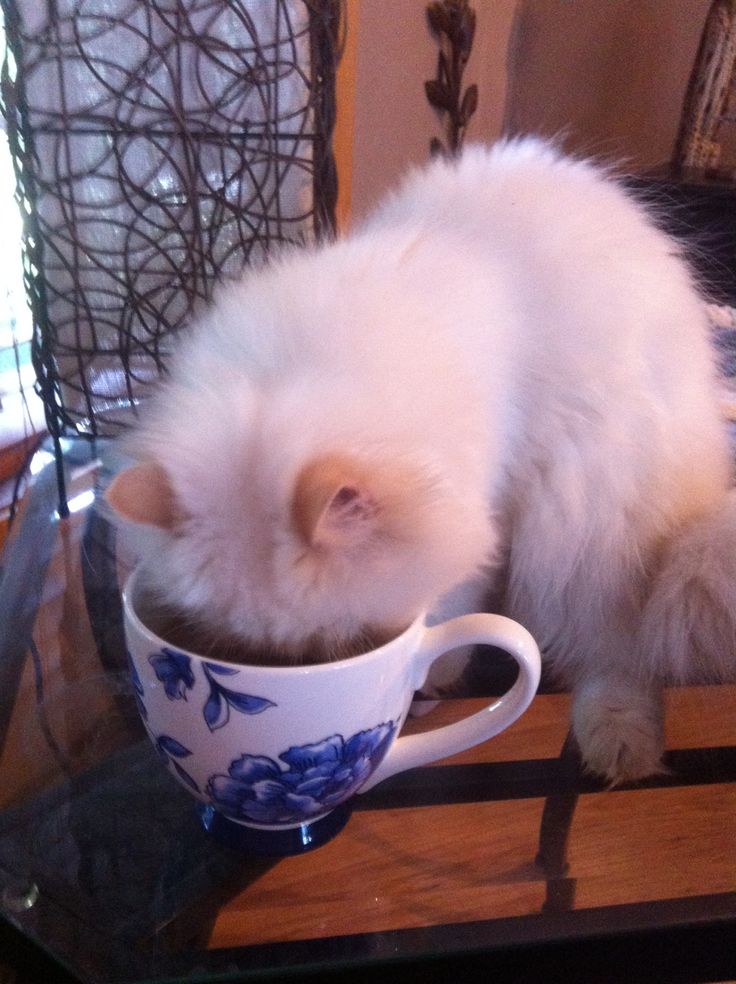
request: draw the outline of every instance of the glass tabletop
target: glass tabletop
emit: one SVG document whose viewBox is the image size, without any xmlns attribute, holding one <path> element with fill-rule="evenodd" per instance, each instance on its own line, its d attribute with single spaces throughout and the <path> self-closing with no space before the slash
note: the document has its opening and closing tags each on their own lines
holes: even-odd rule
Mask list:
<svg viewBox="0 0 736 984">
<path fill-rule="evenodd" d="M 214 841 L 201 826 L 193 799 L 163 769 L 138 717 L 122 633 L 120 587 L 136 558 L 135 538 L 115 533 L 99 494 L 121 463 L 114 444 L 66 443 L 70 516 L 58 518 L 54 467 L 45 451 L 37 455 L 35 477 L 2 558 L 0 605 L 0 916 L 82 980 L 103 984 L 124 982 L 289 979 L 349 969 L 351 981 L 378 979 L 390 967 L 393 981 L 414 968 L 494 959 L 574 944 L 578 957 L 588 945 L 611 969 L 629 945 L 670 942 L 667 965 L 678 959 L 675 939 L 688 948 L 693 980 L 703 980 L 706 964 L 736 972 L 734 948 L 718 941 L 736 938 L 736 687 L 683 688 L 667 694 L 668 773 L 636 786 L 608 790 L 583 773 L 568 734 L 569 697 L 544 685 L 529 711 L 506 733 L 476 749 L 390 779 L 358 800 L 345 830 L 327 846 L 295 859 L 248 858 Z M 416 731 L 460 716 L 507 684 L 507 667 L 492 654 L 480 653 L 464 694 L 409 724 Z"/>
</svg>

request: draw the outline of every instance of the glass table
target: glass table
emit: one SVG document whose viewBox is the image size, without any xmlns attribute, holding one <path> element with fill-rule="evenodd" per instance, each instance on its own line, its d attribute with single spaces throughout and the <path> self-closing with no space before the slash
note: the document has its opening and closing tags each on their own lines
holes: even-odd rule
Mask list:
<svg viewBox="0 0 736 984">
<path fill-rule="evenodd" d="M 162 768 L 138 718 L 127 670 L 118 588 L 135 559 L 135 544 L 114 532 L 99 493 L 121 462 L 114 445 L 67 442 L 65 456 L 71 515 L 58 518 L 54 466 L 43 450 L 36 458 L 36 474 L 6 548 L 0 580 L 0 914 L 7 930 L 77 978 L 97 984 L 176 981 L 403 980 L 545 979 L 634 981 L 725 980 L 736 976 L 736 685 L 674 689 L 667 694 L 667 773 L 639 785 L 610 790 L 583 773 L 568 734 L 569 697 L 546 686 L 517 725 L 487 744 L 434 765 L 396 776 L 357 800 L 351 819 L 337 839 L 309 854 L 279 860 L 246 858 L 213 841 L 200 826 L 192 798 Z M 465 696 L 447 701 L 408 725 L 417 731 L 460 716 L 504 683 L 505 667 L 481 652 Z M 17 960 L 6 945 L 0 964 Z"/>
</svg>

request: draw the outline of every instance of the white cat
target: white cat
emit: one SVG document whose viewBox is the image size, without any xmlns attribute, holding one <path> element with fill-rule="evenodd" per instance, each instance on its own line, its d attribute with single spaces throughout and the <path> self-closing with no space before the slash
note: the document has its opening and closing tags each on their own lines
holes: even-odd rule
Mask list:
<svg viewBox="0 0 736 984">
<path fill-rule="evenodd" d="M 498 606 L 530 628 L 560 679 L 573 690 L 573 728 L 588 768 L 614 781 L 640 778 L 660 768 L 662 681 L 733 677 L 736 664 L 736 499 L 729 494 L 731 461 L 717 407 L 704 304 L 677 246 L 606 172 L 532 138 L 468 149 L 458 162 L 437 162 L 414 174 L 359 230 L 332 245 L 288 252 L 222 290 L 183 342 L 167 381 L 134 439 L 141 462 L 117 478 L 108 498 L 122 515 L 153 526 L 148 566 L 164 601 L 252 645 L 294 660 L 313 644 L 341 647 L 365 634 L 372 639 L 404 627 L 425 605 L 441 616 L 482 607 L 492 585 Z"/>
</svg>

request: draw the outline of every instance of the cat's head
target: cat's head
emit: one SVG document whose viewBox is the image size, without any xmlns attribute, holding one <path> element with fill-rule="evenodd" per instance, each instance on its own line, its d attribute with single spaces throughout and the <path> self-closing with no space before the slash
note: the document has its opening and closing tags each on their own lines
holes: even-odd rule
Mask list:
<svg viewBox="0 0 736 984">
<path fill-rule="evenodd" d="M 487 523 L 472 523 L 461 490 L 443 478 L 439 470 L 418 455 L 324 448 L 296 462 L 262 467 L 222 460 L 210 472 L 187 469 L 175 454 L 166 464 L 154 459 L 142 461 L 119 474 L 107 492 L 108 501 L 121 516 L 151 528 L 153 548 L 146 559 L 160 598 L 224 635 L 236 636 L 250 646 L 267 650 L 271 659 L 296 660 L 340 655 L 364 638 L 368 646 L 399 631 L 438 596 L 478 569 L 489 554 Z"/>
</svg>

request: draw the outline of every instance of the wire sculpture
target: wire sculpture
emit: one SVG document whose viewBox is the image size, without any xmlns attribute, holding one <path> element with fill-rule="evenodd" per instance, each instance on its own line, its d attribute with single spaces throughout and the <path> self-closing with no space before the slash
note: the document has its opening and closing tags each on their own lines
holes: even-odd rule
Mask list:
<svg viewBox="0 0 736 984">
<path fill-rule="evenodd" d="M 165 367 L 176 333 L 196 304 L 208 299 L 217 280 L 234 275 L 275 246 L 332 234 L 337 182 L 330 144 L 335 114 L 335 75 L 343 23 L 341 0 L 157 0 L 148 4 L 133 0 L 57 0 L 56 4 L 25 0 L 0 0 L 7 38 L 1 93 L 23 215 L 25 279 L 34 321 L 32 357 L 52 439 L 74 434 L 93 437 L 118 433 Z"/>
</svg>

